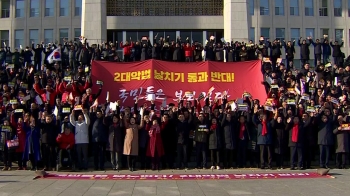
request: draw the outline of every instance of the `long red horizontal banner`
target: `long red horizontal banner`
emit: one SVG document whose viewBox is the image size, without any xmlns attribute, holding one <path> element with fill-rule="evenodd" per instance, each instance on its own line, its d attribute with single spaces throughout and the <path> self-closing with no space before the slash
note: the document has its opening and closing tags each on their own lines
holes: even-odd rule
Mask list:
<svg viewBox="0 0 350 196">
<path fill-rule="evenodd" d="M 149 60 L 140 62 L 121 63 L 98 61 L 92 62 L 92 77 L 93 81 L 102 80 L 104 84 L 102 96 L 99 100 L 104 99 L 108 90 L 111 102 L 119 100 L 125 105 L 132 106 L 136 98 L 147 100 L 150 94 L 154 95 L 155 101 L 162 104 L 165 98 L 167 104 L 176 102 L 180 98 L 191 101 L 198 97 L 201 93 L 206 95 L 210 89 L 214 89 L 210 94 L 210 99 L 220 98 L 224 92 L 228 94 L 229 99 L 241 98 L 245 91 L 249 92 L 255 99 L 266 100 L 266 93 L 263 85 L 261 84 L 263 77 L 261 73 L 261 61 L 231 62 L 233 63 L 213 62 L 212 61 L 187 63 L 179 62 L 170 62 L 154 60 Z M 96 92 L 98 88 L 96 84 L 93 90 Z"/>
<path fill-rule="evenodd" d="M 96 175 L 94 174 L 49 174 L 44 178 L 55 179 L 64 179 L 87 180 L 225 180 L 248 179 L 281 179 L 296 178 L 294 179 L 303 178 L 332 178 L 330 175 L 322 176 L 316 173 L 310 173 L 304 172 L 306 173 L 271 173 L 249 174 L 190 174 L 177 174 L 171 175 L 167 174 L 161 175 L 152 175 L 154 174 L 147 175 L 143 175 L 111 174 Z"/>
</svg>

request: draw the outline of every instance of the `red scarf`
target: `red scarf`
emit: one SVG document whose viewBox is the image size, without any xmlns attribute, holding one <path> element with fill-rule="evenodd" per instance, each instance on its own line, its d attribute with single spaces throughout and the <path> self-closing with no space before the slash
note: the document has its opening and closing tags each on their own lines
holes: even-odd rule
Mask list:
<svg viewBox="0 0 350 196">
<path fill-rule="evenodd" d="M 267 128 L 266 121 L 263 120 L 262 123 L 262 136 L 268 135 L 267 134 Z"/>
<path fill-rule="evenodd" d="M 241 123 L 240 126 L 239 138 L 242 139 L 243 139 L 244 135 L 245 127 L 244 123 Z"/>
<path fill-rule="evenodd" d="M 210 128 L 210 130 L 216 130 L 217 126 L 217 124 L 212 124 Z"/>
<path fill-rule="evenodd" d="M 292 130 L 292 142 L 296 142 L 294 143 L 298 142 L 298 138 L 299 124 L 294 124 Z"/>
</svg>

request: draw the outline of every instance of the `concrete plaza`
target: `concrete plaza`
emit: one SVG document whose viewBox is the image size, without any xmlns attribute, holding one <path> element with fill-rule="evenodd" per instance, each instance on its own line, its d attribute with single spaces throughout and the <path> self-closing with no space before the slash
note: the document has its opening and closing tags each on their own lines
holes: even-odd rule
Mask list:
<svg viewBox="0 0 350 196">
<path fill-rule="evenodd" d="M 336 178 L 314 178 L 292 179 L 277 179 L 241 180 L 87 180 L 43 179 L 31 180 L 34 176 L 34 172 L 28 171 L 0 171 L 0 196 L 14 195 L 15 196 L 53 196 L 57 195 L 64 196 L 75 196 L 82 195 L 86 196 L 111 195 L 160 195 L 169 196 L 173 195 L 196 196 L 204 195 L 211 196 L 219 196 L 232 195 L 236 196 L 245 195 L 255 195 L 264 196 L 281 195 L 285 196 L 306 195 L 311 195 L 320 196 L 324 195 L 341 196 L 350 194 L 350 170 L 340 170 L 334 169 L 329 173 Z M 175 170 L 153 171 L 136 171 L 131 174 L 233 174 L 256 173 L 272 173 L 281 172 L 286 173 L 291 171 L 287 170 L 280 171 L 272 170 L 266 171 L 258 170 L 222 170 L 218 171 L 204 170 L 197 170 L 179 171 Z M 87 172 L 83 174 L 129 174 L 132 172 L 124 171 L 117 172 L 115 171 Z M 304 172 L 316 172 L 316 170 L 301 171 Z"/>
</svg>

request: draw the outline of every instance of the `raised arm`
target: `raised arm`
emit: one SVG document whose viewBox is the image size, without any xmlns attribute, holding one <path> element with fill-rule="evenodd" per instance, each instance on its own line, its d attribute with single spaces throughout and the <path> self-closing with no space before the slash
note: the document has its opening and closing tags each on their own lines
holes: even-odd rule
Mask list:
<svg viewBox="0 0 350 196">
<path fill-rule="evenodd" d="M 84 108 L 83 113 L 85 120 L 85 122 L 89 127 L 90 123 L 90 118 L 89 118 L 87 109 L 85 109 Z"/>
<path fill-rule="evenodd" d="M 73 109 L 71 114 L 70 115 L 70 123 L 74 126 L 76 126 L 76 123 L 74 113 L 75 115 L 74 109 Z"/>
</svg>

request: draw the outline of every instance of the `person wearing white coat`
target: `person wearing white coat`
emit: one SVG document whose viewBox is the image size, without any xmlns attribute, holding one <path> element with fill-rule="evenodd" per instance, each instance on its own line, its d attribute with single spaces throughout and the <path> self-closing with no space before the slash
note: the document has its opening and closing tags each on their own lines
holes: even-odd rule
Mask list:
<svg viewBox="0 0 350 196">
<path fill-rule="evenodd" d="M 88 152 L 89 134 L 88 130 L 90 122 L 90 120 L 86 110 L 83 111 L 83 114 L 79 114 L 78 119 L 78 121 L 75 121 L 75 114 L 74 109 L 70 115 L 70 122 L 75 128 L 75 140 L 76 152 L 79 169 L 80 170 L 85 169 L 83 170 L 87 170 L 88 166 Z"/>
</svg>

